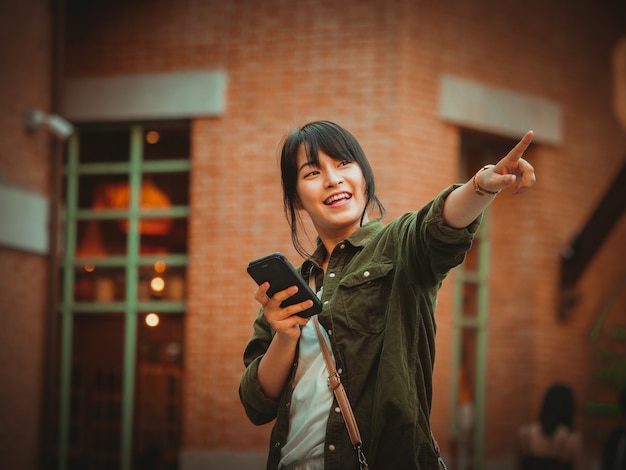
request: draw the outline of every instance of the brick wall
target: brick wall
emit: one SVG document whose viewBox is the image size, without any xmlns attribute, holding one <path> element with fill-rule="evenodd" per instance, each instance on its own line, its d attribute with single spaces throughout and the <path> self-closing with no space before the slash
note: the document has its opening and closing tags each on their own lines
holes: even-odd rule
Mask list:
<svg viewBox="0 0 626 470">
<path fill-rule="evenodd" d="M 626 30 L 607 4 L 554 2 L 477 1 L 413 2 L 409 0 L 331 1 L 142 1 L 93 4 L 69 2 L 66 76 L 71 77 L 179 71 L 221 68 L 228 73 L 227 111 L 220 117 L 194 120 L 192 127 L 192 153 L 189 290 L 186 323 L 184 449 L 207 451 L 265 451 L 270 426 L 256 428 L 247 421 L 238 400 L 237 387 L 243 367 L 241 357 L 257 307 L 252 295 L 255 286 L 244 271 L 250 259 L 278 249 L 298 263 L 282 212 L 277 157 L 278 142 L 292 126 L 316 118 L 334 119 L 354 132 L 368 154 L 377 175 L 378 192 L 392 218 L 427 202 L 440 188 L 458 179 L 460 129 L 437 118 L 440 76 L 444 73 L 558 102 L 563 110 L 563 144 L 556 146 L 534 145 L 528 156 L 537 169 L 538 181 L 533 191 L 517 199 L 504 192 L 493 205 L 486 449 L 488 462 L 505 462 L 512 454 L 514 429 L 537 413 L 543 391 L 555 379 L 572 382 L 581 401 L 590 392 L 590 352 L 588 333 L 601 305 L 624 266 L 624 250 L 619 247 L 626 233 L 623 220 L 616 228 L 581 282 L 582 301 L 565 323 L 557 320 L 559 253 L 585 221 L 623 161 L 626 139 L 612 112 L 610 56 L 612 46 Z M 449 452 L 449 396 L 451 353 L 452 275 L 441 291 L 433 425 L 445 452 Z M 17 142 L 31 171 L 5 170 L 6 152 L 2 152 L 2 176 L 28 186 L 45 186 L 46 166 L 27 161 L 45 150 L 45 143 Z M 45 102 L 46 56 L 27 62 L 39 72 L 17 77 L 23 94 L 37 92 Z M 42 34 L 47 12 L 36 9 L 20 21 Z M 20 134 L 13 122 L 7 136 Z"/>
<path fill-rule="evenodd" d="M 44 337 L 47 287 L 47 259 L 43 256 L 0 247 L 0 270 L 3 274 L 0 286 L 0 345 L 2 343 L 0 380 L 0 468 L 37 469 L 41 412 Z M 49 192 L 49 136 L 44 132 L 28 135 L 24 129 L 24 112 L 31 107 L 49 111 L 51 100 L 51 18 L 49 1 L 36 2 L 0 2 L 0 91 L 0 184 L 46 196 Z M 0 224 L 10 223 L 7 208 L 3 205 Z"/>
</svg>

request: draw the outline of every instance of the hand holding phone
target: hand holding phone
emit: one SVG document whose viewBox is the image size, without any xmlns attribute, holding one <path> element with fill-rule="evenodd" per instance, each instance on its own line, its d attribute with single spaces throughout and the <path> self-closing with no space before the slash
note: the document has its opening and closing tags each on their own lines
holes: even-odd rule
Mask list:
<svg viewBox="0 0 626 470">
<path fill-rule="evenodd" d="M 259 286 L 268 281 L 270 286 L 267 292 L 268 297 L 273 297 L 275 293 L 279 292 L 293 286 L 298 286 L 298 292 L 285 300 L 280 304 L 282 308 L 309 300 L 313 301 L 313 306 L 296 314 L 304 318 L 307 318 L 322 311 L 322 306 L 321 302 L 317 296 L 283 254 L 279 252 L 276 252 L 250 262 L 246 270 Z"/>
</svg>

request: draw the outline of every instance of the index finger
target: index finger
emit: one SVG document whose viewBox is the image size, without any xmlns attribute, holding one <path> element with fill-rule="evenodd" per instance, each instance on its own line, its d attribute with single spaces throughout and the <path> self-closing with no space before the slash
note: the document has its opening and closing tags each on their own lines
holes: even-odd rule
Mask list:
<svg viewBox="0 0 626 470">
<path fill-rule="evenodd" d="M 534 131 L 529 130 L 515 146 L 507 155 L 505 158 L 509 163 L 514 163 L 520 160 L 524 154 L 528 147 L 532 141 L 534 136 Z"/>
</svg>

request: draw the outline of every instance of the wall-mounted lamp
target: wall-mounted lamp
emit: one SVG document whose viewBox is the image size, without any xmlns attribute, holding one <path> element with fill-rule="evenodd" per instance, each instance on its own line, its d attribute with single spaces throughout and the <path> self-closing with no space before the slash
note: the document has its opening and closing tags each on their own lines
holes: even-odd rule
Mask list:
<svg viewBox="0 0 626 470">
<path fill-rule="evenodd" d="M 64 140 L 68 138 L 74 131 L 74 126 L 67 120 L 55 114 L 48 114 L 38 109 L 28 109 L 25 114 L 25 120 L 24 124 L 27 131 L 31 132 L 35 132 L 43 125 L 58 138 Z"/>
</svg>

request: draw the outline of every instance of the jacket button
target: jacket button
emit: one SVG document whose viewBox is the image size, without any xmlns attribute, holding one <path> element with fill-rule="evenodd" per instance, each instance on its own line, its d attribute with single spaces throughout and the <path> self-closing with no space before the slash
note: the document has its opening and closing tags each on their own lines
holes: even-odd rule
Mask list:
<svg viewBox="0 0 626 470">
<path fill-rule="evenodd" d="M 329 277 L 332 278 L 333 278 L 337 275 L 336 274 L 331 272 L 330 274 L 329 272 Z"/>
<path fill-rule="evenodd" d="M 336 447 L 334 446 L 336 445 L 330 444 L 328 447 L 329 451 L 334 451 Z"/>
<path fill-rule="evenodd" d="M 341 411 L 340 407 L 336 407 L 335 410 L 336 413 L 340 413 Z"/>
<path fill-rule="evenodd" d="M 369 271 L 365 271 L 363 274 L 364 277 L 368 277 L 370 276 L 370 272 Z"/>
</svg>

